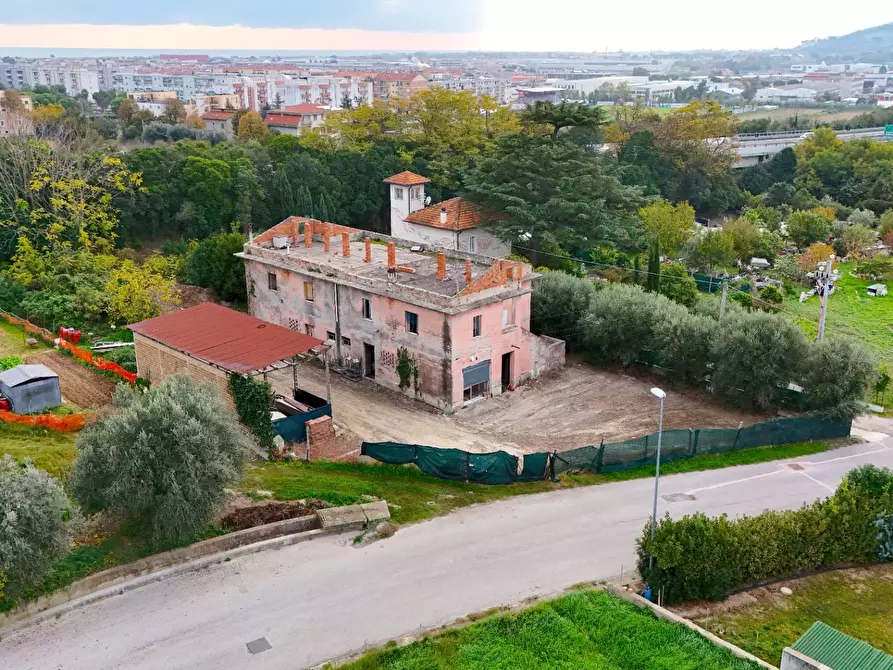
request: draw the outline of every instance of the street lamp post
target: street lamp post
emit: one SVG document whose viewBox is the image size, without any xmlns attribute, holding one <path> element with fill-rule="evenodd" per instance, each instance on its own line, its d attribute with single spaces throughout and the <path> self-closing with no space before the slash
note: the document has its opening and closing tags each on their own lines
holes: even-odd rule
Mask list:
<svg viewBox="0 0 893 670">
<path fill-rule="evenodd" d="M 662 430 L 662 422 L 664 405 L 664 401 L 666 394 L 662 389 L 655 387 L 651 389 L 651 394 L 658 398 L 660 402 L 658 439 L 656 459 L 656 468 L 652 519 L 651 532 L 651 539 L 654 539 L 657 521 L 657 511 L 659 488 L 659 483 L 661 456 Z M 653 558 L 649 556 L 649 568 L 653 562 Z"/>
</svg>

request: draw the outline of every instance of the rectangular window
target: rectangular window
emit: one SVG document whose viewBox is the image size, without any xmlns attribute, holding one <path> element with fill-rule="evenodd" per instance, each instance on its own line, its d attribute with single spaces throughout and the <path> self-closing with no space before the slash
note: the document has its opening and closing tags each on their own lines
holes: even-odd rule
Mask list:
<svg viewBox="0 0 893 670">
<path fill-rule="evenodd" d="M 314 334 L 314 329 L 312 324 L 305 324 L 304 328 L 307 335 L 313 336 Z"/>
<path fill-rule="evenodd" d="M 395 199 L 398 200 L 402 200 L 404 199 L 404 195 L 403 188 L 397 187 L 394 188 Z"/>
<path fill-rule="evenodd" d="M 503 328 L 515 324 L 516 312 L 516 298 L 512 298 L 509 305 L 503 308 Z"/>
<path fill-rule="evenodd" d="M 470 253 L 476 253 L 477 249 L 476 244 L 476 236 L 471 234 L 468 238 L 468 248 Z"/>
<path fill-rule="evenodd" d="M 485 381 L 473 385 L 464 389 L 463 396 L 466 401 L 481 397 L 489 391 L 489 381 Z"/>
<path fill-rule="evenodd" d="M 351 338 L 342 336 L 341 340 L 342 346 L 349 347 L 351 346 Z"/>
<path fill-rule="evenodd" d="M 366 298 L 362 299 L 362 315 L 364 319 L 372 320 L 371 300 Z"/>
<path fill-rule="evenodd" d="M 405 314 L 405 321 L 406 331 L 414 334 L 418 334 L 418 315 L 412 312 L 406 311 Z"/>
<path fill-rule="evenodd" d="M 277 275 L 274 273 L 268 273 L 268 289 L 274 291 L 278 291 L 278 286 Z"/>
<path fill-rule="evenodd" d="M 482 317 L 479 315 L 473 317 L 473 337 L 479 337 L 481 334 Z"/>
<path fill-rule="evenodd" d="M 313 284 L 306 280 L 303 284 L 304 296 L 306 301 L 314 302 L 314 297 Z"/>
</svg>

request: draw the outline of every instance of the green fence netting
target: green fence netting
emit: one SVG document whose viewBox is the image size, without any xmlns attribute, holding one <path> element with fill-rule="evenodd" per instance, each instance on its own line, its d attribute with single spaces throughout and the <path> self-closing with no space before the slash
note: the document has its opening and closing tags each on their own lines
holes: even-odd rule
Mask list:
<svg viewBox="0 0 893 670">
<path fill-rule="evenodd" d="M 386 463 L 399 464 L 414 463 L 424 472 L 440 478 L 491 484 L 501 484 L 543 480 L 563 472 L 582 471 L 606 473 L 655 463 L 658 442 L 656 433 L 624 441 L 584 447 L 563 452 L 541 452 L 524 455 L 522 459 L 502 451 L 479 454 L 458 450 L 390 442 L 362 443 L 362 454 Z M 811 415 L 771 420 L 738 429 L 685 429 L 664 431 L 661 440 L 661 463 L 703 454 L 720 453 L 735 450 L 849 436 L 852 422 Z"/>
<path fill-rule="evenodd" d="M 722 290 L 723 278 L 696 273 L 691 273 L 691 275 L 695 280 L 698 289 L 704 292 L 714 293 Z"/>
</svg>

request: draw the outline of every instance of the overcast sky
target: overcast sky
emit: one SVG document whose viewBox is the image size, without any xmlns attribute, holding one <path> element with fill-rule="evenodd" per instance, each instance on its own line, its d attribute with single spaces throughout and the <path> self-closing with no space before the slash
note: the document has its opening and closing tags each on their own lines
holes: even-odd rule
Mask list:
<svg viewBox="0 0 893 670">
<path fill-rule="evenodd" d="M 821 11 L 817 5 L 760 0 L 731 5 L 710 0 L 643 0 L 633 3 L 607 3 L 588 0 L 288 0 L 253 2 L 246 0 L 152 0 L 148 2 L 123 2 L 119 0 L 8 0 L 0 15 L 0 51 L 4 47 L 151 49 L 245 49 L 269 52 L 277 49 L 368 50 L 572 50 L 583 51 L 624 50 L 673 50 L 792 47 L 807 39 L 843 34 L 889 21 L 891 17 L 879 0 L 849 0 L 844 11 Z"/>
</svg>

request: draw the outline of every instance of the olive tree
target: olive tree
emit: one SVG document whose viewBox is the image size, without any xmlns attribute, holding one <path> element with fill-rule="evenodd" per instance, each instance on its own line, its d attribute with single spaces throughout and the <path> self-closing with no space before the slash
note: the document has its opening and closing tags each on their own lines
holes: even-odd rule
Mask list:
<svg viewBox="0 0 893 670">
<path fill-rule="evenodd" d="M 558 271 L 549 271 L 534 280 L 531 301 L 531 329 L 534 333 L 557 337 L 565 340 L 571 348 L 577 346 L 581 340 L 581 319 L 586 314 L 595 288 L 591 280 L 577 277 Z"/>
<path fill-rule="evenodd" d="M 755 312 L 735 314 L 722 323 L 726 325 L 717 331 L 710 354 L 714 366 L 712 378 L 714 392 L 726 397 L 743 406 L 760 410 L 767 410 L 773 407 L 777 389 L 799 379 L 803 370 L 807 354 L 807 342 L 801 330 L 785 317 L 774 314 Z"/>
<path fill-rule="evenodd" d="M 876 379 L 876 362 L 871 352 L 864 344 L 850 340 L 837 338 L 824 340 L 811 345 L 808 370 L 805 380 L 805 386 L 809 394 L 812 407 L 843 418 L 852 418 L 859 414 L 861 401 L 872 387 Z"/>
<path fill-rule="evenodd" d="M 80 515 L 70 502 L 58 481 L 52 478 L 45 472 L 37 469 L 29 462 L 20 464 L 7 454 L 0 459 L 0 582 L 4 574 L 8 580 L 6 587 L 7 595 L 14 596 L 28 586 L 37 582 L 48 574 L 54 562 L 66 554 L 70 549 Z"/>
<path fill-rule="evenodd" d="M 239 478 L 252 445 L 250 435 L 239 423 L 236 414 L 225 405 L 217 388 L 207 383 L 197 383 L 186 375 L 176 375 L 144 392 L 120 384 L 114 395 L 115 413 L 99 418 L 84 429 L 76 442 L 78 451 L 70 483 L 72 494 L 87 512 L 104 511 L 123 522 L 131 529 L 144 535 L 156 545 L 185 540 L 210 522 L 224 494 L 224 487 Z"/>
<path fill-rule="evenodd" d="M 655 332 L 658 324 L 675 313 L 681 318 L 689 313 L 686 308 L 659 294 L 647 293 L 637 286 L 631 285 L 616 284 L 607 286 L 593 295 L 589 311 L 584 319 L 586 351 L 597 360 L 630 365 L 643 359 L 647 352 L 656 351 Z"/>
</svg>

